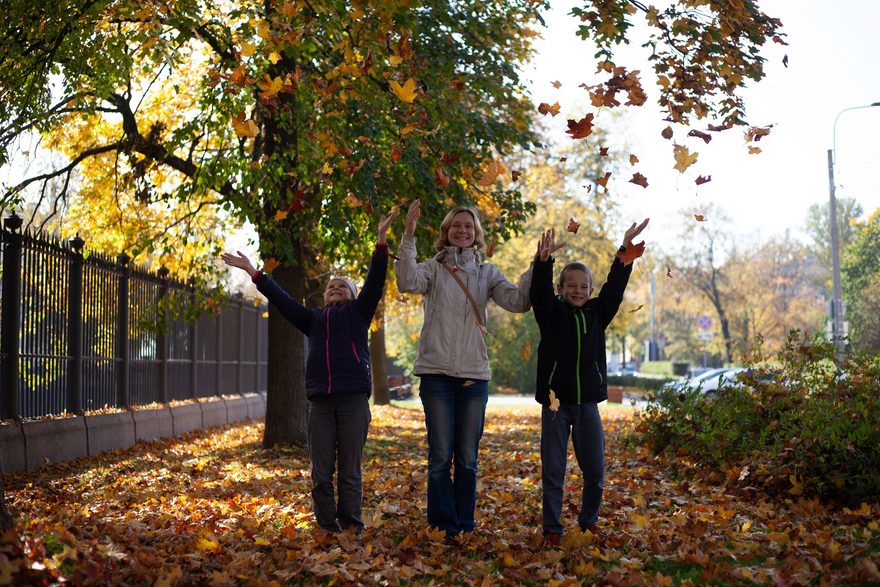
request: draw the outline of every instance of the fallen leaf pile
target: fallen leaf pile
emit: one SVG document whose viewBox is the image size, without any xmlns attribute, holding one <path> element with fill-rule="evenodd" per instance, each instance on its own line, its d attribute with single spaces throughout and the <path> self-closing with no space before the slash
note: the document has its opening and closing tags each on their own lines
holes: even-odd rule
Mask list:
<svg viewBox="0 0 880 587">
<path fill-rule="evenodd" d="M 375 407 L 364 457 L 364 532 L 329 535 L 313 527 L 308 459 L 305 449 L 261 449 L 262 422 L 214 428 L 69 463 L 47 466 L 33 473 L 6 475 L 7 502 L 18 519 L 20 542 L 8 537 L 0 549 L 0 583 L 30 584 L 63 579 L 79 585 L 191 585 L 378 584 L 545 585 L 609 584 L 613 585 L 866 583 L 880 581 L 880 504 L 866 504 L 856 509 L 834 508 L 798 495 L 776 501 L 748 485 L 748 475 L 711 473 L 690 463 L 655 457 L 636 443 L 625 441 L 635 424 L 628 407 L 602 408 L 606 435 L 606 481 L 599 536 L 579 532 L 575 523 L 581 478 L 570 454 L 562 519 L 567 528 L 560 548 L 541 549 L 540 406 L 490 406 L 481 447 L 476 531 L 447 546 L 442 533 L 428 529 L 425 519 L 426 446 L 423 416 L 417 402 L 408 407 Z"/>
</svg>

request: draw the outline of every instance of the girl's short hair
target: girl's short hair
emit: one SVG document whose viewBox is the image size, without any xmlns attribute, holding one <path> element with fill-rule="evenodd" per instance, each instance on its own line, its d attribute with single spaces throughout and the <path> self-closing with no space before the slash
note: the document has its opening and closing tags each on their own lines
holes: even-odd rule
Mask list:
<svg viewBox="0 0 880 587">
<path fill-rule="evenodd" d="M 466 206 L 457 206 L 447 213 L 440 225 L 440 233 L 433 245 L 434 250 L 438 252 L 442 251 L 449 244 L 448 239 L 448 233 L 452 223 L 454 216 L 461 212 L 467 212 L 472 216 L 475 230 L 475 238 L 473 246 L 479 250 L 483 250 L 485 246 L 484 233 L 479 217 L 478 211 L 474 207 Z"/>
<path fill-rule="evenodd" d="M 561 271 L 559 276 L 558 285 L 560 286 L 564 285 L 565 277 L 566 273 L 571 270 L 579 270 L 584 272 L 587 276 L 591 285 L 593 282 L 593 278 L 592 274 L 590 270 L 585 264 L 578 262 L 571 262 L 566 265 Z"/>
</svg>

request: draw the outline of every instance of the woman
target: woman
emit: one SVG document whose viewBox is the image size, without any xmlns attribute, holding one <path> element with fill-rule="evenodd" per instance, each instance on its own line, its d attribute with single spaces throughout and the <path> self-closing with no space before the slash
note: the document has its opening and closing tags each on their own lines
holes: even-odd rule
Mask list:
<svg viewBox="0 0 880 587">
<path fill-rule="evenodd" d="M 434 248 L 438 253 L 432 258 L 417 264 L 414 232 L 420 213 L 420 200 L 415 200 L 409 208 L 396 266 L 397 287 L 401 292 L 423 294 L 424 322 L 413 372 L 421 378 L 420 396 L 425 414 L 428 439 L 428 522 L 430 526 L 445 531 L 448 537 L 473 530 L 476 495 L 478 448 L 484 425 L 485 408 L 488 400 L 488 382 L 491 377 L 485 340 L 486 330 L 486 309 L 489 299 L 510 312 L 526 312 L 529 308 L 530 271 L 523 274 L 518 287 L 510 282 L 499 269 L 483 261 L 484 236 L 476 209 L 457 206 L 444 217 Z"/>
</svg>

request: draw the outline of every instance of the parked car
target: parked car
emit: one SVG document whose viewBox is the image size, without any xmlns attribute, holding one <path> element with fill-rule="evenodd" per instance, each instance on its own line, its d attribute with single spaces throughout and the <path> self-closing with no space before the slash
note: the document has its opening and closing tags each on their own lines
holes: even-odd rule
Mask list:
<svg viewBox="0 0 880 587">
<path fill-rule="evenodd" d="M 692 388 L 707 396 L 712 396 L 716 394 L 721 387 L 734 385 L 738 383 L 737 375 L 747 370 L 744 368 L 731 368 L 701 380 L 698 385 Z"/>
<path fill-rule="evenodd" d="M 632 366 L 622 366 L 615 371 L 609 374 L 613 376 L 634 376 L 638 374 L 636 367 Z"/>
<path fill-rule="evenodd" d="M 730 370 L 732 368 L 712 368 L 693 377 L 670 382 L 664 385 L 660 390 L 667 391 L 680 391 L 687 387 L 695 390 L 703 382 Z"/>
</svg>

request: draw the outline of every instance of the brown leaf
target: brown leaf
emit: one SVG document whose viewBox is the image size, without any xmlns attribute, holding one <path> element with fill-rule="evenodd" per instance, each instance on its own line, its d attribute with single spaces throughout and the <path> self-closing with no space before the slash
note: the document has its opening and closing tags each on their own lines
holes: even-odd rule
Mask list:
<svg viewBox="0 0 880 587">
<path fill-rule="evenodd" d="M 435 184 L 442 189 L 446 189 L 450 183 L 450 178 L 448 174 L 444 171 L 442 167 L 438 165 L 434 169 Z"/>
<path fill-rule="evenodd" d="M 673 131 L 671 127 L 667 126 L 661 133 L 661 135 L 664 139 L 668 140 L 672 138 L 673 136 Z"/>
<path fill-rule="evenodd" d="M 604 176 L 596 180 L 596 183 L 601 186 L 607 190 L 607 183 L 612 174 L 612 172 L 606 172 Z"/>
<path fill-rule="evenodd" d="M 607 156 L 608 154 L 609 148 L 607 147 L 601 147 L 599 150 L 599 155 L 603 157 Z"/>
<path fill-rule="evenodd" d="M 645 242 L 643 241 L 637 244 L 632 243 L 627 247 L 625 251 L 619 252 L 615 255 L 625 266 L 631 264 L 636 259 L 642 256 L 645 250 Z"/>
<path fill-rule="evenodd" d="M 593 114 L 589 113 L 585 117 L 578 121 L 570 118 L 567 122 L 568 126 L 567 134 L 570 134 L 572 139 L 578 139 L 585 138 L 592 133 L 592 126 Z"/>
<path fill-rule="evenodd" d="M 782 61 L 783 65 L 787 68 L 788 67 L 789 59 L 787 54 L 785 54 Z"/>
<path fill-rule="evenodd" d="M 547 103 L 543 103 L 539 104 L 538 109 L 539 113 L 543 115 L 549 114 L 554 117 L 558 114 L 560 110 L 560 106 L 558 102 L 556 102 L 552 105 Z"/>
<path fill-rule="evenodd" d="M 695 219 L 699 222 L 703 222 L 707 220 L 706 219 L 704 215 L 700 214 L 694 214 Z"/>
<path fill-rule="evenodd" d="M 568 225 L 566 229 L 569 233 L 570 232 L 576 235 L 580 227 L 581 223 L 576 222 L 573 218 L 570 218 Z"/>
<path fill-rule="evenodd" d="M 561 86 L 561 82 L 557 80 L 558 81 L 555 81 L 551 82 L 551 84 L 555 89 L 559 89 Z"/>
<path fill-rule="evenodd" d="M 707 176 L 705 176 L 699 175 L 695 181 L 696 185 L 701 185 L 707 183 L 711 181 L 712 177 L 711 175 Z"/>
<path fill-rule="evenodd" d="M 270 273 L 281 264 L 274 258 L 269 258 L 263 265 L 263 272 Z"/>
<path fill-rule="evenodd" d="M 712 140 L 712 136 L 707 133 L 695 129 L 688 132 L 688 136 L 692 137 L 696 137 L 701 139 L 708 144 Z"/>
<path fill-rule="evenodd" d="M 528 362 L 530 358 L 531 354 L 532 346 L 531 340 L 527 340 L 520 350 L 520 355 L 524 361 Z"/>
<path fill-rule="evenodd" d="M 634 154 L 630 154 L 629 159 L 630 164 L 633 165 L 637 164 L 639 161 L 638 157 Z"/>
<path fill-rule="evenodd" d="M 517 170 L 512 170 L 511 173 L 512 181 L 517 182 L 520 177 L 522 173 L 521 171 Z"/>
<path fill-rule="evenodd" d="M 673 276 L 671 267 L 667 264 L 666 270 L 667 268 L 666 274 L 668 278 L 672 278 Z"/>
<path fill-rule="evenodd" d="M 641 304 L 639 306 L 633 309 L 629 310 L 628 309 L 628 313 L 634 313 L 642 309 L 644 306 L 645 305 Z"/>
<path fill-rule="evenodd" d="M 647 189 L 648 182 L 645 176 L 640 173 L 634 173 L 632 179 L 628 181 L 637 185 L 643 186 L 642 187 Z"/>
</svg>

